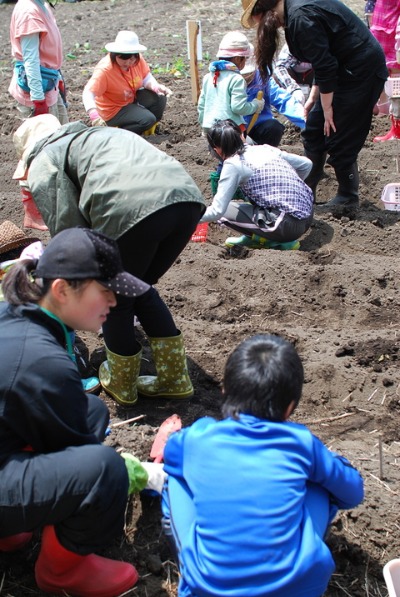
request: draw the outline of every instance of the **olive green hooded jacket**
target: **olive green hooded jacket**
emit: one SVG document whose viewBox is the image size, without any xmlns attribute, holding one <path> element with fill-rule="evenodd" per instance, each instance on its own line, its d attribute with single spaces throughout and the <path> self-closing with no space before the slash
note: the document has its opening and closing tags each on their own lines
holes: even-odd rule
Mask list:
<svg viewBox="0 0 400 597">
<path fill-rule="evenodd" d="M 62 126 L 54 133 L 34 145 L 27 158 L 29 186 L 35 201 L 52 236 L 64 229 L 77 226 L 91 227 L 116 240 L 139 222 L 156 211 L 173 204 L 183 202 L 196 202 L 205 205 L 201 192 L 193 180 L 178 161 L 161 151 L 139 136 L 122 129 L 107 127 L 88 127 L 80 121 Z"/>
</svg>

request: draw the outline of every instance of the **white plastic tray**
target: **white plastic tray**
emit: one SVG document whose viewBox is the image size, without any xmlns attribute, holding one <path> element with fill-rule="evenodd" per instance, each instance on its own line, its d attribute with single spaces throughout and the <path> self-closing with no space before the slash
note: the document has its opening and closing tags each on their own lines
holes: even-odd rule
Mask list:
<svg viewBox="0 0 400 597">
<path fill-rule="evenodd" d="M 384 203 L 385 210 L 400 211 L 400 183 L 390 183 L 385 186 L 380 200 Z"/>
</svg>

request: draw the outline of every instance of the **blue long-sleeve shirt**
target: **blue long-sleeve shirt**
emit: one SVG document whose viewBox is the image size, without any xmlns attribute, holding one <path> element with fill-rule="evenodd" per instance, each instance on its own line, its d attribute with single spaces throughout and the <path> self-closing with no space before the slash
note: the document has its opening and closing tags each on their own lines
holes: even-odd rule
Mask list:
<svg viewBox="0 0 400 597">
<path fill-rule="evenodd" d="M 260 72 L 256 70 L 252 81 L 247 86 L 247 95 L 248 101 L 252 101 L 257 95 L 258 91 L 263 91 L 265 103 L 264 110 L 259 114 L 255 127 L 262 122 L 273 118 L 271 107 L 275 108 L 278 112 L 284 116 L 299 128 L 304 129 L 305 125 L 304 109 L 301 103 L 296 101 L 289 93 L 278 85 L 271 76 L 266 82 L 263 81 Z M 253 115 L 244 116 L 247 126 Z"/>
<path fill-rule="evenodd" d="M 363 481 L 358 472 L 343 458 L 330 451 L 305 426 L 290 422 L 273 422 L 242 414 L 239 420 L 202 418 L 189 427 L 171 435 L 165 448 L 164 468 L 170 479 L 169 495 L 172 527 L 176 528 L 175 514 L 186 532 L 176 537 L 179 548 L 182 579 L 179 591 L 179 597 L 250 597 L 319 597 L 325 590 L 334 568 L 334 563 L 328 547 L 315 531 L 310 513 L 305 506 L 307 482 L 315 483 L 326 490 L 339 508 L 353 508 L 363 500 Z"/>
</svg>

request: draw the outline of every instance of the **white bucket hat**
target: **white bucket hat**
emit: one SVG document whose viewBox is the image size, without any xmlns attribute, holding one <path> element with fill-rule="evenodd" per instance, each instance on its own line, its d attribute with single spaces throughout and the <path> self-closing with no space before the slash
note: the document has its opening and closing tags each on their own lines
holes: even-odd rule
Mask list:
<svg viewBox="0 0 400 597">
<path fill-rule="evenodd" d="M 52 134 L 62 126 L 59 121 L 54 115 L 48 114 L 44 114 L 26 119 L 16 131 L 13 136 L 13 141 L 19 161 L 16 169 L 13 175 L 12 179 L 21 179 L 25 178 L 27 169 L 26 160 L 34 145 L 42 139 Z"/>
<path fill-rule="evenodd" d="M 137 53 L 142 52 L 147 50 L 147 48 L 139 43 L 139 39 L 136 33 L 132 31 L 120 31 L 117 35 L 114 42 L 109 43 L 105 45 L 105 49 L 109 52 L 118 53 Z"/>
<path fill-rule="evenodd" d="M 250 56 L 250 45 L 246 35 L 239 31 L 233 31 L 226 34 L 223 38 L 219 46 L 217 54 L 217 58 L 242 57 L 246 57 Z"/>
<path fill-rule="evenodd" d="M 243 75 L 249 74 L 254 72 L 257 68 L 254 52 L 254 45 L 251 43 L 249 44 L 250 48 L 250 54 L 249 56 L 246 60 L 246 64 L 240 72 Z"/>
</svg>

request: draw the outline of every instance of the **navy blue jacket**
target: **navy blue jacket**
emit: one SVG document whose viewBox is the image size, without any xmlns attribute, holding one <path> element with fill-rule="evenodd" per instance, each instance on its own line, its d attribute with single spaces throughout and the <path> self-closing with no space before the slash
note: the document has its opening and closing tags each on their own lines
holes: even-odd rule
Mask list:
<svg viewBox="0 0 400 597">
<path fill-rule="evenodd" d="M 89 431 L 87 420 L 88 402 L 89 397 L 85 394 L 77 367 L 66 352 L 64 333 L 59 323 L 46 315 L 37 305 L 31 304 L 16 307 L 5 303 L 0 303 L 0 344 L 1 348 L 0 371 L 0 464 L 11 455 L 30 445 L 35 452 L 46 453 L 58 451 L 70 446 L 100 443 L 95 435 Z"/>
</svg>

